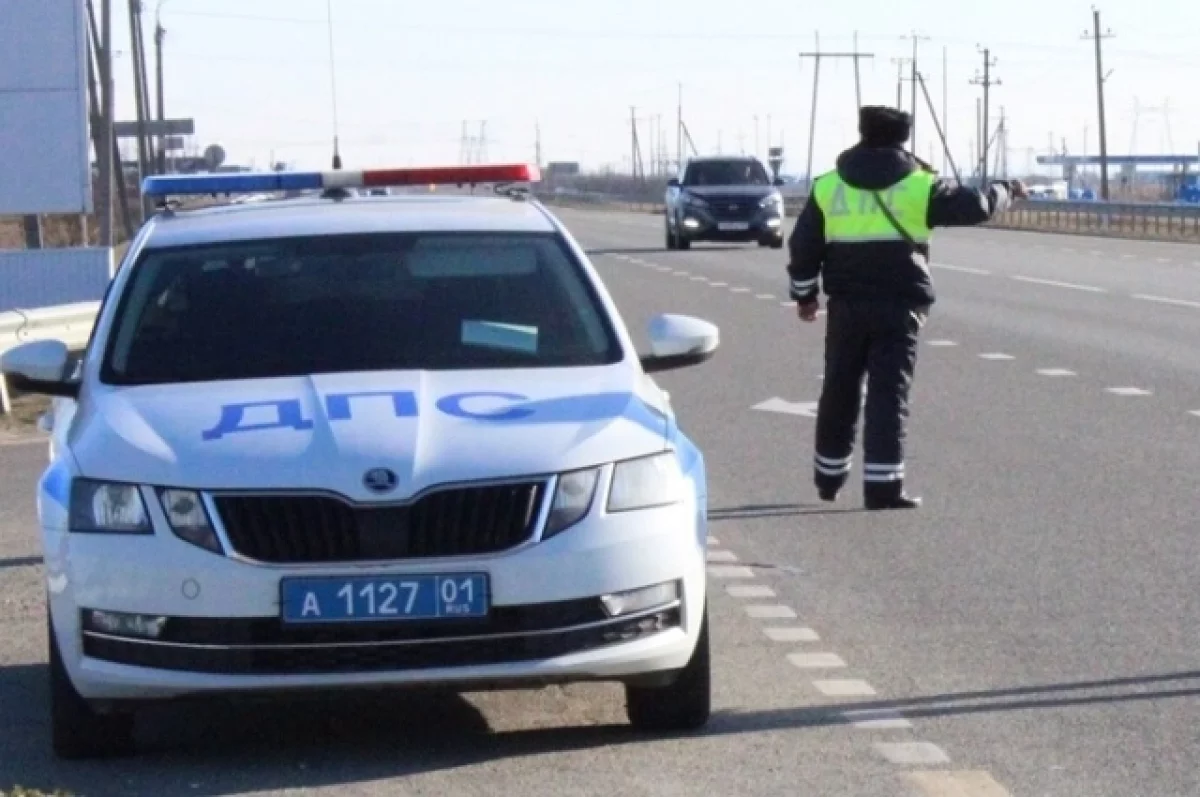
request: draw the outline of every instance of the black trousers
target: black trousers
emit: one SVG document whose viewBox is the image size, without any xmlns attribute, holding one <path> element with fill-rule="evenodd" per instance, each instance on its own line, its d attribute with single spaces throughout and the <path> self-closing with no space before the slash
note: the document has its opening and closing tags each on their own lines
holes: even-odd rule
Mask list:
<svg viewBox="0 0 1200 797">
<path fill-rule="evenodd" d="M 844 486 L 850 473 L 859 412 L 864 409 L 863 454 L 864 496 L 888 499 L 903 493 L 906 438 L 910 391 L 916 364 L 919 335 L 929 309 L 888 300 L 861 300 L 830 297 L 827 308 L 824 381 L 818 408 L 815 440 L 814 481 L 820 491 L 837 491 Z M 863 398 L 863 379 L 867 382 L 865 404 Z"/>
</svg>

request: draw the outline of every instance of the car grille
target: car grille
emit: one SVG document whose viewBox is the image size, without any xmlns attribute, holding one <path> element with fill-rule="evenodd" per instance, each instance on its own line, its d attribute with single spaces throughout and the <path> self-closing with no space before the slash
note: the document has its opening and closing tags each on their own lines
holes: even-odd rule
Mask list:
<svg viewBox="0 0 1200 797">
<path fill-rule="evenodd" d="M 732 197 L 705 197 L 714 217 L 721 220 L 748 220 L 753 217 L 758 209 L 758 199 L 747 197 L 736 196 Z"/>
<path fill-rule="evenodd" d="M 331 496 L 267 496 L 215 495 L 214 504 L 233 549 L 242 556 L 266 563 L 347 562 L 489 554 L 505 550 L 527 541 L 533 534 L 546 488 L 544 481 L 446 489 L 428 494 L 410 505 L 356 506 Z"/>
</svg>

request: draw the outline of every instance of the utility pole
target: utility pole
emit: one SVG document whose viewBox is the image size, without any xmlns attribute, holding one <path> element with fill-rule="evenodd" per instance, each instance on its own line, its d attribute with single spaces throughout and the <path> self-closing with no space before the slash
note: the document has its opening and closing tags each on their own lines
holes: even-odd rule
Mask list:
<svg viewBox="0 0 1200 797">
<path fill-rule="evenodd" d="M 986 185 L 988 168 L 988 147 L 990 136 L 988 124 L 989 104 L 990 97 L 989 93 L 991 85 L 1001 85 L 1000 81 L 991 79 L 990 68 L 995 65 L 996 61 L 990 57 L 990 51 L 986 48 L 982 48 L 983 58 L 983 75 L 981 79 L 978 75 L 970 82 L 974 85 L 981 85 L 983 89 L 983 95 L 980 145 L 981 145 L 980 165 L 981 173 L 981 186 Z"/>
<path fill-rule="evenodd" d="M 542 141 L 540 133 L 540 121 L 535 120 L 535 162 L 539 169 L 541 168 L 543 162 L 542 153 Z"/>
<path fill-rule="evenodd" d="M 943 128 L 942 135 L 944 142 L 948 142 L 949 138 L 948 121 L 948 47 L 943 46 L 943 71 L 942 86 L 943 90 L 942 107 L 942 115 L 941 124 Z M 943 173 L 946 173 L 947 160 L 949 157 L 948 146 L 945 146 L 943 154 Z"/>
<path fill-rule="evenodd" d="M 813 87 L 806 175 L 810 189 L 812 184 L 812 164 L 815 135 L 816 117 L 821 58 L 848 58 L 853 59 L 857 75 L 859 59 L 875 57 L 872 53 L 860 53 L 855 46 L 854 52 L 823 52 L 820 47 L 819 31 L 815 35 L 816 50 L 812 52 L 802 52 L 798 55 L 802 58 L 812 57 L 815 63 L 814 70 Z M 861 105 L 861 96 L 857 96 L 856 101 L 856 111 Z"/>
<path fill-rule="evenodd" d="M 1112 38 L 1116 35 L 1109 30 L 1101 33 L 1099 10 L 1093 7 L 1093 29 L 1090 34 L 1085 30 L 1082 39 L 1094 38 L 1096 69 L 1097 93 L 1099 124 L 1100 165 L 1101 175 L 1101 196 L 1104 201 L 1109 201 L 1108 161 L 1107 156 L 1106 123 L 1104 100 L 1104 84 L 1111 73 L 1105 74 L 1103 70 L 1101 40 L 1105 38 Z"/>
<path fill-rule="evenodd" d="M 114 177 L 113 173 L 115 148 L 115 140 L 113 126 L 114 100 L 112 66 L 113 40 L 112 21 L 112 0 L 101 0 L 101 42 L 98 53 L 98 67 L 101 97 L 101 146 L 97 152 L 100 189 L 99 218 L 100 224 L 100 247 L 112 247 L 114 243 L 112 202 Z M 116 168 L 121 169 L 119 157 L 116 161 Z M 123 174 L 120 187 L 123 193 L 124 187 Z"/>
<path fill-rule="evenodd" d="M 154 40 L 156 49 L 156 82 L 157 104 L 157 117 L 160 124 L 165 118 L 163 44 L 166 32 L 161 23 L 161 8 L 164 0 L 160 0 L 156 9 L 156 23 Z M 166 173 L 166 138 L 159 136 L 159 155 L 157 167 L 158 173 L 162 174 Z"/>
<path fill-rule="evenodd" d="M 682 83 L 678 83 L 677 121 L 677 175 L 681 181 L 683 177 L 683 131 L 682 108 Z"/>
<path fill-rule="evenodd" d="M 641 168 L 641 155 L 637 127 L 636 108 L 632 105 L 630 109 L 631 115 L 631 171 L 632 175 L 636 180 L 639 176 L 644 180 L 645 177 L 644 172 Z"/>
<path fill-rule="evenodd" d="M 904 75 L 904 65 L 911 63 L 912 59 L 906 58 L 892 58 L 891 62 L 896 64 L 898 69 L 897 78 L 897 83 L 896 106 L 897 110 L 903 110 L 903 100 L 902 87 L 905 80 Z"/>
<path fill-rule="evenodd" d="M 913 53 L 911 63 L 911 72 L 910 79 L 912 83 L 911 91 L 912 95 L 911 100 L 912 108 L 911 149 L 915 154 L 917 150 L 917 119 L 918 115 L 917 102 L 918 45 L 920 41 L 931 41 L 928 36 L 919 35 L 916 31 L 912 31 L 910 35 L 902 38 L 911 38 L 913 42 Z"/>
</svg>

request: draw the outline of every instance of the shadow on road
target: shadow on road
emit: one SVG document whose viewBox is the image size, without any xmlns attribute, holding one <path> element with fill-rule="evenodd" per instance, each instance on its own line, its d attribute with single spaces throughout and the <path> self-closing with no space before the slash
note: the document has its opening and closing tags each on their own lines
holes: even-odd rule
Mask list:
<svg viewBox="0 0 1200 797">
<path fill-rule="evenodd" d="M 0 668 L 0 708 L 7 732 L 0 733 L 0 790 L 16 783 L 29 787 L 69 789 L 82 796 L 136 793 L 212 795 L 367 783 L 406 775 L 456 769 L 490 761 L 643 742 L 648 738 L 621 724 L 554 728 L 492 733 L 483 714 L 457 694 L 386 693 L 267 703 L 268 708 L 218 701 L 148 710 L 140 724 L 141 751 L 136 759 L 114 762 L 58 762 L 48 750 L 44 666 Z M 899 713 L 912 718 L 1065 707 L 1200 696 L 1200 671 L 946 694 L 909 698 L 754 711 L 718 710 L 699 737 L 718 737 L 765 731 L 826 727 Z"/>
</svg>

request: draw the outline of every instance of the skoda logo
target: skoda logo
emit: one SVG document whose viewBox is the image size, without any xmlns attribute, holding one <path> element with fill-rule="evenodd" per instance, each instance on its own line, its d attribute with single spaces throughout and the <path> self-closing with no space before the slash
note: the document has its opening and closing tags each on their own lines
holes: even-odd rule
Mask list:
<svg viewBox="0 0 1200 797">
<path fill-rule="evenodd" d="M 363 483 L 366 488 L 372 492 L 379 494 L 390 492 L 395 489 L 398 483 L 398 475 L 393 471 L 386 468 L 374 468 L 366 472 L 363 477 Z"/>
</svg>

